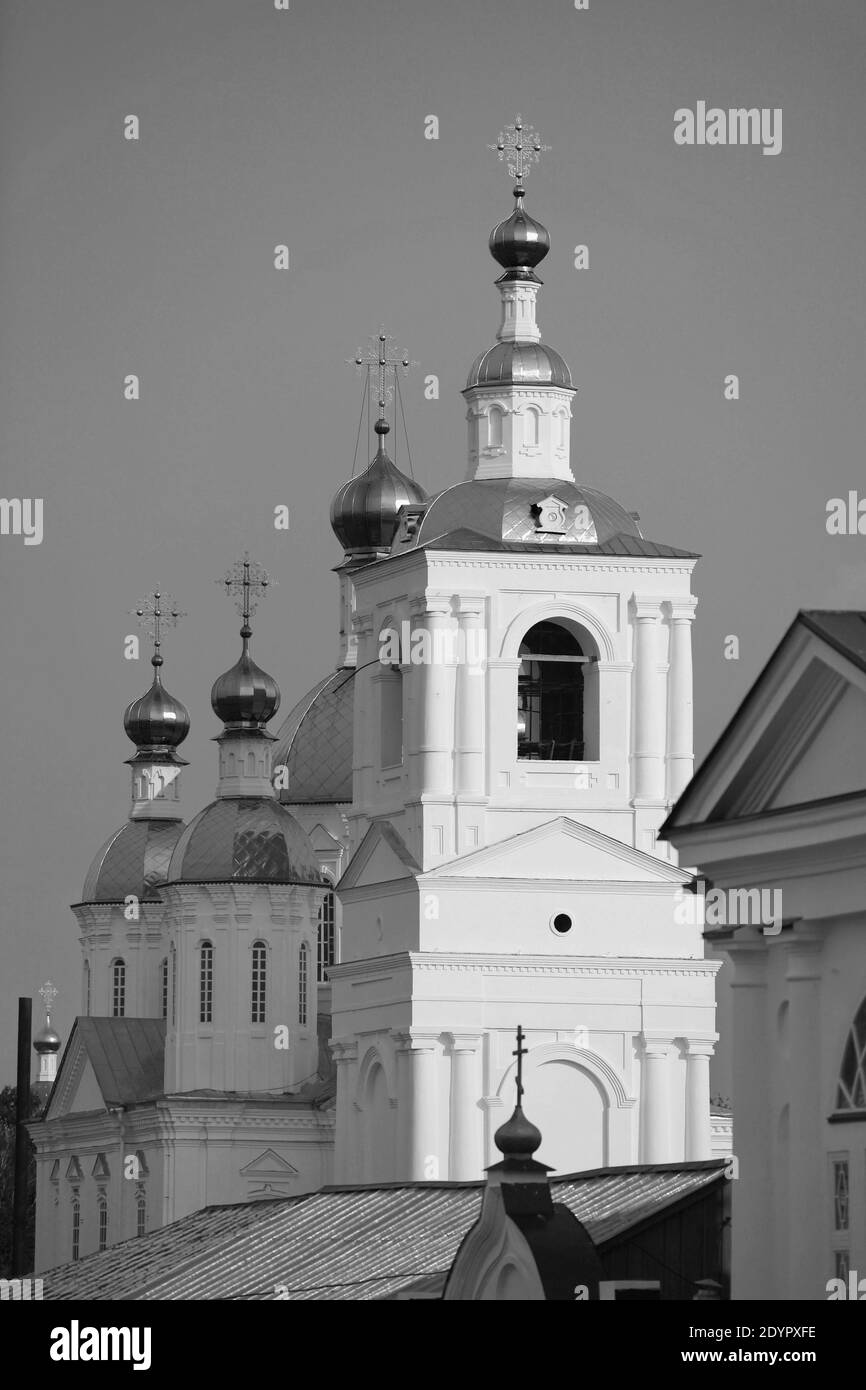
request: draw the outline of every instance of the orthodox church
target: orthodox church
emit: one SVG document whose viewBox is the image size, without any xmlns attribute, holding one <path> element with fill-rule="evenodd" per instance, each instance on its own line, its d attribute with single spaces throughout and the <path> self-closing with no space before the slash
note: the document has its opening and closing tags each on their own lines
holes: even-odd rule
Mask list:
<svg viewBox="0 0 866 1390">
<path fill-rule="evenodd" d="M 542 146 L 517 120 L 498 145 L 515 181 L 513 210 L 490 234 L 501 312 L 495 341 L 475 358 L 463 392 L 468 420 L 468 474 L 432 498 L 389 457 L 386 376 L 400 367 L 383 334 L 376 343 L 380 409 L 373 462 L 336 492 L 330 522 L 341 547 L 339 661 L 275 730 L 279 686 L 251 657 L 251 613 L 268 577 L 247 559 L 226 577 L 242 617 L 240 658 L 212 687 L 219 769 L 216 799 L 185 824 L 179 802 L 189 713 L 163 686 L 159 595 L 151 605 L 154 682 L 123 716 L 133 750 L 130 816 L 97 853 L 75 907 L 83 956 L 82 1003 L 43 1118 L 29 1126 L 38 1156 L 37 1269 L 43 1269 L 166 1224 L 207 1205 L 308 1192 L 330 1183 L 479 1179 L 498 1156 L 493 1138 L 511 1109 L 515 1021 L 526 1027 L 524 1076 L 544 1143 L 538 1159 L 561 1173 L 615 1165 L 670 1163 L 711 1158 L 709 1063 L 715 1041 L 714 975 L 694 915 L 676 911 L 692 881 L 657 832 L 692 775 L 691 577 L 696 554 L 644 538 L 634 512 L 573 478 L 569 432 L 576 389 L 564 357 L 543 342 L 535 312 L 549 233 L 525 208 L 525 176 Z"/>
</svg>

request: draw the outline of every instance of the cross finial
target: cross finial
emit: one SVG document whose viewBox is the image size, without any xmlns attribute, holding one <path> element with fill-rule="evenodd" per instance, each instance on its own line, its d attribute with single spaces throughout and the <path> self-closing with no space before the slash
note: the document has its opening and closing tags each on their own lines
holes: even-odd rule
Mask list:
<svg viewBox="0 0 866 1390">
<path fill-rule="evenodd" d="M 174 627 L 179 619 L 186 615 L 179 608 L 170 595 L 156 591 L 134 610 L 130 610 L 139 620 L 138 626 L 149 635 L 153 643 L 152 663 L 156 668 L 162 664 L 160 651 L 162 626 Z"/>
<path fill-rule="evenodd" d="M 214 581 L 224 586 L 227 595 L 236 596 L 236 610 L 243 620 L 242 634 L 249 635 L 249 619 L 256 611 L 258 599 L 272 583 L 266 570 L 255 561 L 251 561 L 248 552 L 245 552 L 242 560 L 238 561 L 226 573 L 223 579 Z"/>
<path fill-rule="evenodd" d="M 516 1083 L 517 1095 L 517 1106 L 520 1108 L 524 1091 L 522 1079 L 522 1061 L 524 1056 L 528 1054 L 528 1048 L 523 1047 L 523 1043 L 525 1039 L 521 1024 L 517 1027 L 517 1049 L 512 1053 L 517 1059 Z"/>
<path fill-rule="evenodd" d="M 360 371 L 366 368 L 369 377 L 371 370 L 376 367 L 378 374 L 378 402 L 380 413 L 384 414 L 385 407 L 392 394 L 392 388 L 387 381 L 388 370 L 392 369 L 395 377 L 398 370 L 402 370 L 404 375 L 417 363 L 411 361 L 406 354 L 395 346 L 393 337 L 381 328 L 379 334 L 370 338 L 370 345 L 366 352 L 360 348 L 351 363 Z"/>
<path fill-rule="evenodd" d="M 500 132 L 497 144 L 487 146 L 497 151 L 500 160 L 506 160 L 508 171 L 512 178 L 516 179 L 518 186 L 522 184 L 533 163 L 538 162 L 541 154 L 550 150 L 551 147 L 542 143 L 541 138 L 533 128 L 524 125 L 522 117 L 518 114 L 513 125 Z"/>
<path fill-rule="evenodd" d="M 46 1013 L 46 1017 L 49 1015 L 55 998 L 57 997 L 58 991 L 49 980 L 38 991 L 43 1000 Z"/>
</svg>

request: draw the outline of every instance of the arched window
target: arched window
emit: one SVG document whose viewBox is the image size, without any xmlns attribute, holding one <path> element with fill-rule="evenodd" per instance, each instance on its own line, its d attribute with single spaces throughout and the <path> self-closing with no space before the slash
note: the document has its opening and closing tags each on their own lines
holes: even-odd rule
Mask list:
<svg viewBox="0 0 866 1390">
<path fill-rule="evenodd" d="M 529 406 L 524 413 L 524 442 L 527 447 L 538 448 L 540 435 L 540 415 L 537 407 Z"/>
<path fill-rule="evenodd" d="M 866 999 L 864 999 L 859 1008 L 849 1032 L 844 1051 L 837 1089 L 836 1110 L 840 1112 L 851 1111 L 866 1111 Z"/>
<path fill-rule="evenodd" d="M 136 1206 L 137 1226 L 136 1235 L 140 1237 L 146 1234 L 146 1198 L 143 1194 L 138 1196 Z"/>
<path fill-rule="evenodd" d="M 208 941 L 203 941 L 200 948 L 200 999 L 199 1022 L 203 1024 L 213 1023 L 213 945 Z"/>
<path fill-rule="evenodd" d="M 72 1207 L 72 1236 L 71 1257 L 72 1261 L 78 1261 L 80 1253 L 80 1236 L 81 1214 L 80 1202 L 77 1195 L 73 1198 Z"/>
<path fill-rule="evenodd" d="M 251 1024 L 264 1024 L 266 1020 L 267 946 L 263 941 L 256 941 L 252 948 L 251 990 Z"/>
<path fill-rule="evenodd" d="M 102 1252 L 107 1249 L 108 1241 L 108 1206 L 106 1196 L 100 1195 L 98 1202 L 98 1251 Z"/>
<path fill-rule="evenodd" d="M 177 1011 L 176 1007 L 177 997 L 177 957 L 176 948 L 173 943 L 170 948 L 171 976 L 171 1018 L 172 1026 L 176 1026 L 176 1017 Z"/>
<path fill-rule="evenodd" d="M 126 971 L 125 962 L 121 959 L 116 959 L 112 964 L 112 1017 L 121 1017 L 125 1016 L 126 990 Z"/>
<path fill-rule="evenodd" d="M 325 895 L 319 911 L 318 928 L 317 977 L 319 984 L 326 981 L 325 971 L 336 962 L 335 896 L 333 891 L 328 891 Z"/>
<path fill-rule="evenodd" d="M 591 669 L 592 703 L 597 704 L 597 670 L 587 665 L 597 659 L 566 626 L 556 621 L 544 621 L 536 624 L 527 632 L 519 648 L 520 664 L 518 674 L 518 758 L 575 761 L 597 758 L 597 717 L 593 722 L 587 698 L 587 670 Z"/>
<path fill-rule="evenodd" d="M 255 776 L 256 772 L 256 760 L 254 751 L 249 751 L 247 755 L 247 766 L 246 770 L 248 776 Z"/>
<path fill-rule="evenodd" d="M 302 942 L 299 951 L 298 978 L 298 1021 L 300 1026 L 306 1026 L 308 1019 L 308 950 L 306 942 Z"/>
<path fill-rule="evenodd" d="M 91 970 L 89 962 L 85 960 L 83 968 L 83 986 L 84 1004 L 83 1011 L 85 1016 L 89 1016 L 91 1011 Z"/>
<path fill-rule="evenodd" d="M 160 967 L 161 1003 L 161 1017 L 167 1020 L 168 1010 L 169 978 L 169 970 L 168 957 L 162 959 Z"/>
<path fill-rule="evenodd" d="M 503 423 L 504 413 L 501 407 L 494 405 L 489 409 L 488 422 L 488 447 L 495 448 L 501 448 L 503 443 Z"/>
</svg>

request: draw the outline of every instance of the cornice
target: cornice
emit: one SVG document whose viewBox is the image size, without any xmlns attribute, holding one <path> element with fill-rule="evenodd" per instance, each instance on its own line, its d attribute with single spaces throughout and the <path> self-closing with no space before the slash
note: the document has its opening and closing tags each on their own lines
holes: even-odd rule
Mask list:
<svg viewBox="0 0 866 1390">
<path fill-rule="evenodd" d="M 331 978 L 349 979 L 359 976 L 383 976 L 398 970 L 459 972 L 466 971 L 506 975 L 544 975 L 595 978 L 643 978 L 647 976 L 715 976 L 722 962 L 709 959 L 621 957 L 614 958 L 587 956 L 579 958 L 544 955 L 521 955 L 407 951 L 361 961 L 347 962 L 329 969 Z"/>
</svg>

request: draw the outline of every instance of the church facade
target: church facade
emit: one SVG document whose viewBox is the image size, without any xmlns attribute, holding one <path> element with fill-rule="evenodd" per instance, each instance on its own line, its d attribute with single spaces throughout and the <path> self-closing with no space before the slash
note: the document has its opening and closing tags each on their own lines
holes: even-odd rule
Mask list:
<svg viewBox="0 0 866 1390">
<path fill-rule="evenodd" d="M 38 1267 L 43 1268 L 211 1204 L 350 1182 L 480 1178 L 511 1096 L 515 1024 L 526 1030 L 525 1082 L 545 1142 L 538 1158 L 561 1172 L 611 1165 L 699 1160 L 711 1157 L 709 1062 L 715 1042 L 714 974 L 693 915 L 677 911 L 692 880 L 657 831 L 692 775 L 692 552 L 645 539 L 635 516 L 606 495 L 575 481 L 570 464 L 572 374 L 561 355 L 543 342 L 535 311 L 548 233 L 524 208 L 527 150 L 518 121 L 509 147 L 515 207 L 489 238 L 499 274 L 500 320 L 494 343 L 477 357 L 467 377 L 468 474 L 432 498 L 387 455 L 386 374 L 400 367 L 381 336 L 372 364 L 379 372 L 378 451 L 367 469 L 337 491 L 330 520 L 340 543 L 340 662 L 270 734 L 280 692 L 250 656 L 250 598 L 258 580 L 248 563 L 229 581 L 242 597 L 242 658 L 214 687 L 211 703 L 222 723 L 218 798 L 184 827 L 177 802 L 187 712 L 162 689 L 158 659 L 152 690 L 126 712 L 126 729 L 135 745 L 131 817 L 95 860 L 76 911 L 85 958 L 82 1008 L 43 1120 L 30 1126 L 39 1160 Z"/>
</svg>

